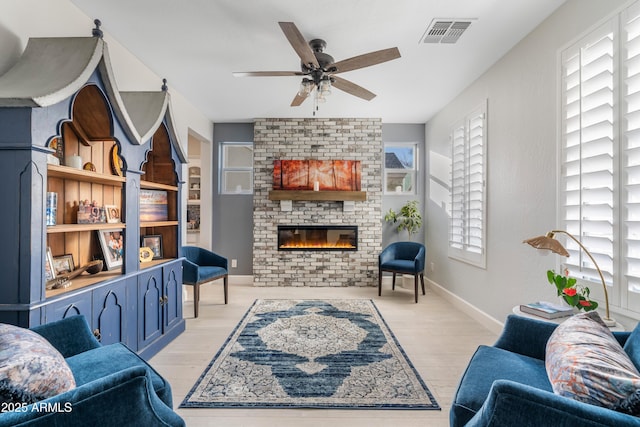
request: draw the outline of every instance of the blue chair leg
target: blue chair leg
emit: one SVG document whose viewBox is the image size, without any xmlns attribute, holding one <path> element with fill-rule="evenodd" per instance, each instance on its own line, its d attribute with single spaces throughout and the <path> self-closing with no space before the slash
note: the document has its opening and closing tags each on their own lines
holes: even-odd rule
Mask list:
<svg viewBox="0 0 640 427">
<path fill-rule="evenodd" d="M 396 274 L 395 272 L 391 273 L 393 274 L 392 283 L 392 290 L 395 290 L 396 278 Z"/>
<path fill-rule="evenodd" d="M 418 303 L 418 274 L 415 274 L 414 277 L 414 283 L 415 299 L 415 303 Z"/>
</svg>

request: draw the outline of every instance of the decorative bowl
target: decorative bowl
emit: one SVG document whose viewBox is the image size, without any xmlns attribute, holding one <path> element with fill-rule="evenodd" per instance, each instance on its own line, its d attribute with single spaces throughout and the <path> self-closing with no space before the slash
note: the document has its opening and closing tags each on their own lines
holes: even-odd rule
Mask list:
<svg viewBox="0 0 640 427">
<path fill-rule="evenodd" d="M 103 261 L 101 260 L 95 260 L 90 262 L 89 262 L 86 267 L 86 272 L 90 274 L 96 274 L 103 270 Z"/>
</svg>

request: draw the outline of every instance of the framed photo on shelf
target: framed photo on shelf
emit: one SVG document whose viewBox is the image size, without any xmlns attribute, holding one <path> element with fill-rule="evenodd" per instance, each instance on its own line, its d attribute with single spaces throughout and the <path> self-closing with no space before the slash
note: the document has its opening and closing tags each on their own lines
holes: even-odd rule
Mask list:
<svg viewBox="0 0 640 427">
<path fill-rule="evenodd" d="M 151 249 L 153 253 L 153 259 L 163 259 L 162 236 L 160 235 L 146 235 L 141 237 L 141 247 L 147 247 Z"/>
<path fill-rule="evenodd" d="M 112 229 L 110 230 L 99 230 L 98 235 L 100 244 L 104 257 L 104 259 L 107 270 L 111 270 L 122 266 L 123 262 L 124 242 L 124 235 L 122 229 Z"/>
<path fill-rule="evenodd" d="M 56 275 L 54 266 L 53 259 L 50 247 L 47 247 L 47 249 L 45 259 L 45 279 L 47 282 L 51 280 L 55 279 Z"/>
<path fill-rule="evenodd" d="M 53 257 L 53 263 L 54 269 L 56 276 L 74 271 L 75 269 L 73 258 L 72 254 L 66 254 L 58 257 Z"/>
<path fill-rule="evenodd" d="M 117 223 L 121 222 L 120 219 L 120 211 L 118 207 L 114 205 L 105 205 L 106 221 L 108 223 Z"/>
</svg>

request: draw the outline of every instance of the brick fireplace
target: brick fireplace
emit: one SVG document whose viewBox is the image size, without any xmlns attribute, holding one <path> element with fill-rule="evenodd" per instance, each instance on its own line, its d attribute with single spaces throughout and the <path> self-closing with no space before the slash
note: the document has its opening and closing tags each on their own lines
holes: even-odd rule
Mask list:
<svg viewBox="0 0 640 427">
<path fill-rule="evenodd" d="M 382 199 L 382 124 L 380 119 L 345 118 L 337 119 L 323 119 L 300 118 L 296 119 L 257 119 L 254 126 L 254 212 L 253 273 L 255 286 L 366 286 L 377 284 L 377 258 L 381 249 L 382 237 L 381 211 Z M 291 210 L 283 210 L 279 201 L 269 199 L 269 192 L 273 186 L 273 161 L 286 159 L 315 160 L 359 160 L 361 164 L 361 188 L 366 194 L 366 200 L 350 202 L 346 206 L 340 201 L 319 201 L 297 200 L 292 202 Z M 305 226 L 312 228 L 325 225 L 340 227 L 357 226 L 357 250 L 278 250 L 278 226 L 298 227 Z"/>
</svg>

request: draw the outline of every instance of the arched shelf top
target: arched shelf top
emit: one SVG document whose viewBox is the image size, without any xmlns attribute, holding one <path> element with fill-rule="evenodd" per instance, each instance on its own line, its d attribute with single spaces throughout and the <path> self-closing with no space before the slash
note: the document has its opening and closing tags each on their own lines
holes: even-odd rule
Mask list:
<svg viewBox="0 0 640 427">
<path fill-rule="evenodd" d="M 62 101 L 68 98 L 78 91 L 87 81 L 102 59 L 105 44 L 102 39 L 95 37 L 66 37 L 62 38 L 30 38 L 22 55 L 16 64 L 0 77 L 0 107 L 46 107 Z"/>
<path fill-rule="evenodd" d="M 121 92 L 120 94 L 127 112 L 140 136 L 141 142 L 145 142 L 151 138 L 162 122 L 168 107 L 169 99 L 168 93 L 164 91 L 156 92 Z"/>
<path fill-rule="evenodd" d="M 164 120 L 172 134 L 179 157 L 184 161 L 184 154 L 177 139 L 170 108 L 170 95 L 163 84 L 163 90 L 156 92 L 118 92 L 106 43 L 99 37 L 62 37 L 60 38 L 30 38 L 22 55 L 13 67 L 0 77 L 0 107 L 48 107 L 68 99 L 82 89 L 97 69 L 104 85 L 106 94 L 114 113 L 132 143 L 141 145 L 148 141 Z"/>
</svg>

